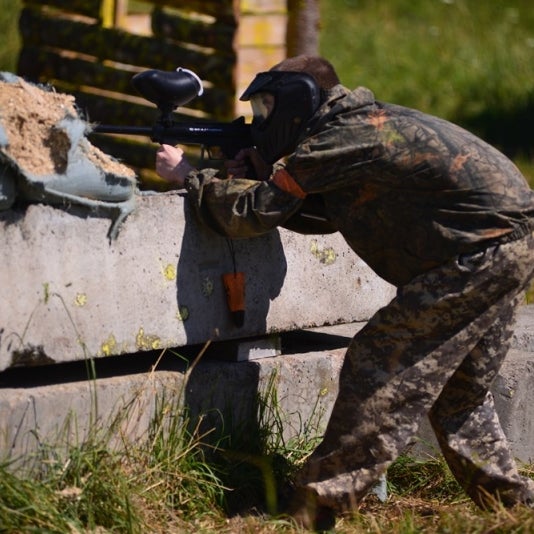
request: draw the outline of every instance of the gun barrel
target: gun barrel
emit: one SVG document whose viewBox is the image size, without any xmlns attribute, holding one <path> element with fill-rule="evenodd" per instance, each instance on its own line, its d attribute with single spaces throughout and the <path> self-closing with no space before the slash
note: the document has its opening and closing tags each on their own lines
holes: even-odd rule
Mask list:
<svg viewBox="0 0 534 534">
<path fill-rule="evenodd" d="M 149 127 L 139 126 L 129 126 L 107 125 L 96 125 L 92 131 L 93 133 L 114 134 L 132 135 L 143 136 L 151 137 L 153 132 L 153 128 Z"/>
<path fill-rule="evenodd" d="M 246 124 L 242 116 L 230 123 L 210 122 L 174 123 L 169 124 L 158 122 L 152 127 L 120 125 L 96 125 L 91 133 L 104 134 L 112 134 L 142 136 L 148 137 L 155 143 L 174 145 L 178 144 L 199 145 L 209 149 L 218 147 L 226 157 L 232 157 L 242 148 L 253 146 L 250 125 Z"/>
</svg>

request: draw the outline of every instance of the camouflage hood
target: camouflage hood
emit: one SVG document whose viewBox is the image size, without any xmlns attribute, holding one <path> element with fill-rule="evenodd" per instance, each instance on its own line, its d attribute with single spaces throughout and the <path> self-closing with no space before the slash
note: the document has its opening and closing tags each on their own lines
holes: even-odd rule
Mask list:
<svg viewBox="0 0 534 534">
<path fill-rule="evenodd" d="M 327 99 L 318 110 L 313 118 L 309 121 L 306 136 L 312 135 L 326 126 L 325 125 L 341 116 L 346 112 L 352 112 L 357 109 L 369 106 L 373 106 L 375 102 L 375 97 L 373 92 L 367 88 L 363 87 L 359 87 L 352 91 L 341 85 L 337 85 L 327 93 Z"/>
</svg>

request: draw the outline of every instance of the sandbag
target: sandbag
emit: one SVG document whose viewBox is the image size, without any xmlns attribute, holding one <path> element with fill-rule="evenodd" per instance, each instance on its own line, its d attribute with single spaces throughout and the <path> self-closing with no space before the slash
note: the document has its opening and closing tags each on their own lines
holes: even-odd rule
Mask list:
<svg viewBox="0 0 534 534">
<path fill-rule="evenodd" d="M 135 209 L 137 190 L 137 179 L 134 171 L 92 145 L 86 136 L 91 126 L 79 115 L 73 96 L 55 92 L 52 87 L 32 84 L 11 73 L 0 71 L 0 210 L 11 209 L 15 203 L 44 203 L 59 206 L 77 205 L 87 207 L 89 211 L 99 216 L 104 215 L 112 219 L 109 236 L 115 239 L 121 222 Z"/>
</svg>

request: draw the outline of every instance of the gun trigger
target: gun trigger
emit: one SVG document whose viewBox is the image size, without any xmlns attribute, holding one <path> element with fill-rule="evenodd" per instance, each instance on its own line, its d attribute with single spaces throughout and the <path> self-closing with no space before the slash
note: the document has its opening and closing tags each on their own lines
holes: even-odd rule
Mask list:
<svg viewBox="0 0 534 534">
<path fill-rule="evenodd" d="M 221 160 L 225 159 L 224 153 L 221 147 L 219 146 L 210 146 L 208 149 L 209 158 L 212 160 Z"/>
</svg>

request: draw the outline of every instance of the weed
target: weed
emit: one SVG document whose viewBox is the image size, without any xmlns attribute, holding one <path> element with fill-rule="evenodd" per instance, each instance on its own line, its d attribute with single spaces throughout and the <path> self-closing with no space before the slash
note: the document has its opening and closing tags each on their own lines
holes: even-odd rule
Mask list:
<svg viewBox="0 0 534 534">
<path fill-rule="evenodd" d="M 400 456 L 388 470 L 388 489 L 392 494 L 401 495 L 409 495 L 427 500 L 438 500 L 442 503 L 466 499 L 460 487 L 449 470 L 447 464 L 441 456 L 431 457 L 421 460 L 406 456 Z"/>
</svg>

